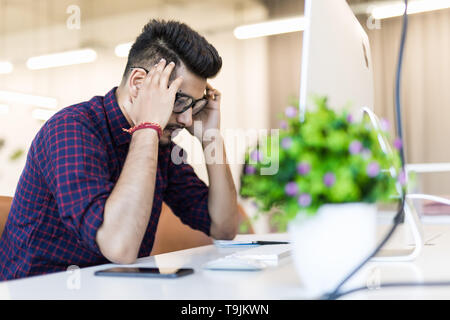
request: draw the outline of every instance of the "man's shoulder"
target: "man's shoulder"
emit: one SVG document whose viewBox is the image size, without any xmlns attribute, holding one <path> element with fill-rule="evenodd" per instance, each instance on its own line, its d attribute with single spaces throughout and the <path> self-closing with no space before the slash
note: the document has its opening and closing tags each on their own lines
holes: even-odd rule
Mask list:
<svg viewBox="0 0 450 320">
<path fill-rule="evenodd" d="M 104 115 L 103 106 L 103 97 L 99 96 L 95 96 L 89 100 L 68 106 L 62 109 L 55 114 L 45 123 L 44 127 L 51 127 L 57 125 L 61 123 L 72 123 L 70 122 L 81 124 L 88 127 L 95 127 Z"/>
<path fill-rule="evenodd" d="M 41 128 L 34 139 L 33 144 L 41 145 L 41 144 L 46 141 L 50 142 L 59 132 L 62 133 L 68 128 L 72 128 L 77 131 L 82 130 L 86 130 L 95 135 L 96 130 L 100 122 L 104 121 L 103 100 L 103 96 L 95 96 L 89 100 L 68 106 L 62 109 L 56 113 L 49 119 L 45 123 Z"/>
</svg>

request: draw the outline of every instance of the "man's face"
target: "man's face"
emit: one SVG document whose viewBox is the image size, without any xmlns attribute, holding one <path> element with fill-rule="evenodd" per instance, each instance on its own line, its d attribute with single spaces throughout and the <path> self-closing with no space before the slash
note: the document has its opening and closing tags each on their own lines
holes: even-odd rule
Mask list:
<svg viewBox="0 0 450 320">
<path fill-rule="evenodd" d="M 183 82 L 178 91 L 193 97 L 194 99 L 198 99 L 202 98 L 206 89 L 206 79 L 200 77 L 196 75 L 191 72 L 182 64 L 178 67 L 177 67 L 175 71 L 176 73 L 175 77 L 170 77 L 176 80 L 176 77 L 181 76 L 183 77 Z M 172 113 L 172 114 L 165 129 L 164 130 L 160 140 L 160 144 L 165 145 L 170 143 L 171 139 L 177 135 L 173 134 L 175 130 L 185 128 L 192 126 L 193 122 L 192 112 L 192 108 L 189 108 L 188 110 L 180 114 Z"/>
</svg>

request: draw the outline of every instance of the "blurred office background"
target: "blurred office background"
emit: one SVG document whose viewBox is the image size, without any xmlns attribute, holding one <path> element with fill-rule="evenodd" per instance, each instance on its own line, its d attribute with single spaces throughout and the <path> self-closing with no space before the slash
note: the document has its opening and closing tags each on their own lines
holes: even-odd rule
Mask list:
<svg viewBox="0 0 450 320">
<path fill-rule="evenodd" d="M 299 95 L 302 40 L 302 31 L 248 39 L 237 39 L 233 32 L 237 26 L 288 17 L 303 15 L 303 0 L 136 0 L 119 1 L 94 0 L 0 0 L 0 195 L 12 195 L 26 160 L 26 154 L 33 138 L 44 122 L 52 113 L 69 105 L 90 99 L 93 95 L 103 95 L 120 82 L 126 62 L 126 44 L 132 42 L 150 18 L 174 19 L 185 22 L 203 35 L 217 48 L 223 59 L 222 72 L 210 82 L 222 92 L 222 129 L 267 129 L 279 127 L 278 115 Z M 409 163 L 450 162 L 450 150 L 447 146 L 450 136 L 450 8 L 410 15 L 409 26 L 404 65 L 402 95 L 407 156 Z M 377 114 L 390 120 L 393 126 L 394 114 L 394 80 L 401 25 L 401 17 L 393 17 L 374 21 L 368 13 L 374 8 L 388 4 L 393 1 L 347 0 L 370 38 L 375 78 L 375 110 Z M 49 68 L 33 69 L 31 57 L 89 48 L 84 56 L 92 62 Z M 430 174 L 423 181 L 423 190 L 431 193 L 450 194 L 450 174 Z M 190 153 L 191 159 L 201 152 L 199 144 L 194 144 L 188 135 L 181 135 L 178 140 Z M 242 146 L 236 149 L 234 145 L 228 152 L 232 161 L 237 162 L 244 150 Z M 205 168 L 197 161 L 192 162 L 200 177 L 207 179 Z M 238 186 L 241 164 L 235 163 L 232 167 L 234 178 Z"/>
</svg>

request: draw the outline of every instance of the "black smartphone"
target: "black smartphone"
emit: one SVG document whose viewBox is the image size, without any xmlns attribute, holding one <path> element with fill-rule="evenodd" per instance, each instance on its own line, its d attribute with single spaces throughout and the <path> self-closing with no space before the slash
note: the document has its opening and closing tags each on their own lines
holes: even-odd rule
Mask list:
<svg viewBox="0 0 450 320">
<path fill-rule="evenodd" d="M 159 268 L 137 267 L 114 267 L 107 269 L 99 270 L 94 273 L 97 276 L 107 276 L 130 277 L 169 278 L 175 278 L 191 274 L 195 271 L 190 268 Z"/>
</svg>

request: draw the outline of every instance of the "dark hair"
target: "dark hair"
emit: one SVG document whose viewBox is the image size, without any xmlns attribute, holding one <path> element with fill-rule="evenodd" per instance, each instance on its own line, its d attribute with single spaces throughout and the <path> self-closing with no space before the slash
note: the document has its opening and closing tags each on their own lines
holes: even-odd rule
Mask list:
<svg viewBox="0 0 450 320">
<path fill-rule="evenodd" d="M 141 33 L 132 46 L 128 56 L 128 60 L 123 77 L 125 79 L 128 75 L 132 67 L 143 67 L 148 68 L 159 62 L 163 58 L 168 62 L 172 61 L 179 67 L 180 59 L 190 71 L 199 76 L 205 78 L 210 78 L 216 75 L 220 71 L 222 64 L 222 60 L 217 51 L 205 38 L 185 24 L 180 22 L 159 20 L 154 19 L 145 25 Z"/>
</svg>

